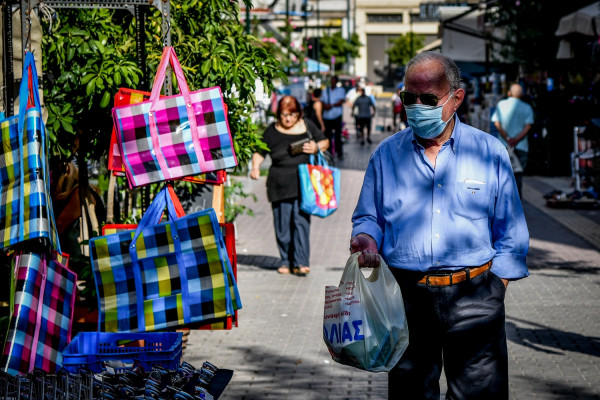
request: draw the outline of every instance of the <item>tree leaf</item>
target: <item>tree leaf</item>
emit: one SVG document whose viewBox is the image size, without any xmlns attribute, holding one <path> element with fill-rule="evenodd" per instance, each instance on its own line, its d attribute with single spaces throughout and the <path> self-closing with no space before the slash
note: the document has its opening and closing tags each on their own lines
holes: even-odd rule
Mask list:
<svg viewBox="0 0 600 400">
<path fill-rule="evenodd" d="M 110 101 L 110 94 L 107 90 L 103 95 L 100 103 L 100 107 L 102 108 L 106 108 L 108 105 Z"/>
</svg>

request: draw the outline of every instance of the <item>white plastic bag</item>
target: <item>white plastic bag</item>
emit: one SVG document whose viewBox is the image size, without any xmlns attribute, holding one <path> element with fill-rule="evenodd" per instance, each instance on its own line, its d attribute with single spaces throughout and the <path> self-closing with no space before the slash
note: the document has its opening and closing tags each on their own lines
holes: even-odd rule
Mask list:
<svg viewBox="0 0 600 400">
<path fill-rule="evenodd" d="M 326 286 L 325 293 L 323 332 L 324 340 L 334 361 L 346 365 L 373 372 L 388 372 L 397 364 L 408 345 L 408 330 L 403 301 L 400 288 L 391 272 L 383 260 L 380 261 L 380 268 L 375 268 L 367 279 L 358 266 L 358 257 L 361 253 L 353 253 L 347 261 L 339 286 Z"/>
</svg>

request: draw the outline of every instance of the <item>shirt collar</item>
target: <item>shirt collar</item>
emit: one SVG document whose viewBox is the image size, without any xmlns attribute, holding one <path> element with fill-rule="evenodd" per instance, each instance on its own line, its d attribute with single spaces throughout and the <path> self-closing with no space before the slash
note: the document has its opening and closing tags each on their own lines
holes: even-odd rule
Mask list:
<svg viewBox="0 0 600 400">
<path fill-rule="evenodd" d="M 444 146 L 449 145 L 454 154 L 456 152 L 456 144 L 460 137 L 460 131 L 459 126 L 462 125 L 459 119 L 455 114 L 453 117 L 455 122 L 451 136 L 443 145 Z M 412 136 L 412 143 L 415 148 L 423 148 L 423 146 L 418 142 L 416 138 L 417 138 L 415 134 L 411 130 Z"/>
</svg>

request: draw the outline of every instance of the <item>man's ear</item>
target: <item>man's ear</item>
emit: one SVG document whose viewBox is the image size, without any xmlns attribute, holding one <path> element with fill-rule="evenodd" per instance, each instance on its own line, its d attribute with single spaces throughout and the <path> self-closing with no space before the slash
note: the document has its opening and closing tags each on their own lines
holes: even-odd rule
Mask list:
<svg viewBox="0 0 600 400">
<path fill-rule="evenodd" d="M 465 92 L 464 89 L 460 88 L 456 90 L 454 94 L 455 104 L 455 111 L 458 109 L 464 100 L 465 96 Z"/>
</svg>

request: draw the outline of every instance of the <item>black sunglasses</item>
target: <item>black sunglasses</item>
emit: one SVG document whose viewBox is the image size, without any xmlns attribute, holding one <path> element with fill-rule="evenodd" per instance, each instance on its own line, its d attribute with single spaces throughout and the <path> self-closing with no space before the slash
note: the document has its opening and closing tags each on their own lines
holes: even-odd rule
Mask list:
<svg viewBox="0 0 600 400">
<path fill-rule="evenodd" d="M 437 95 L 429 93 L 424 93 L 418 94 L 407 91 L 401 91 L 400 96 L 401 100 L 404 105 L 412 105 L 416 103 L 418 98 L 420 98 L 422 104 L 430 106 L 438 106 L 439 99 Z"/>
</svg>

